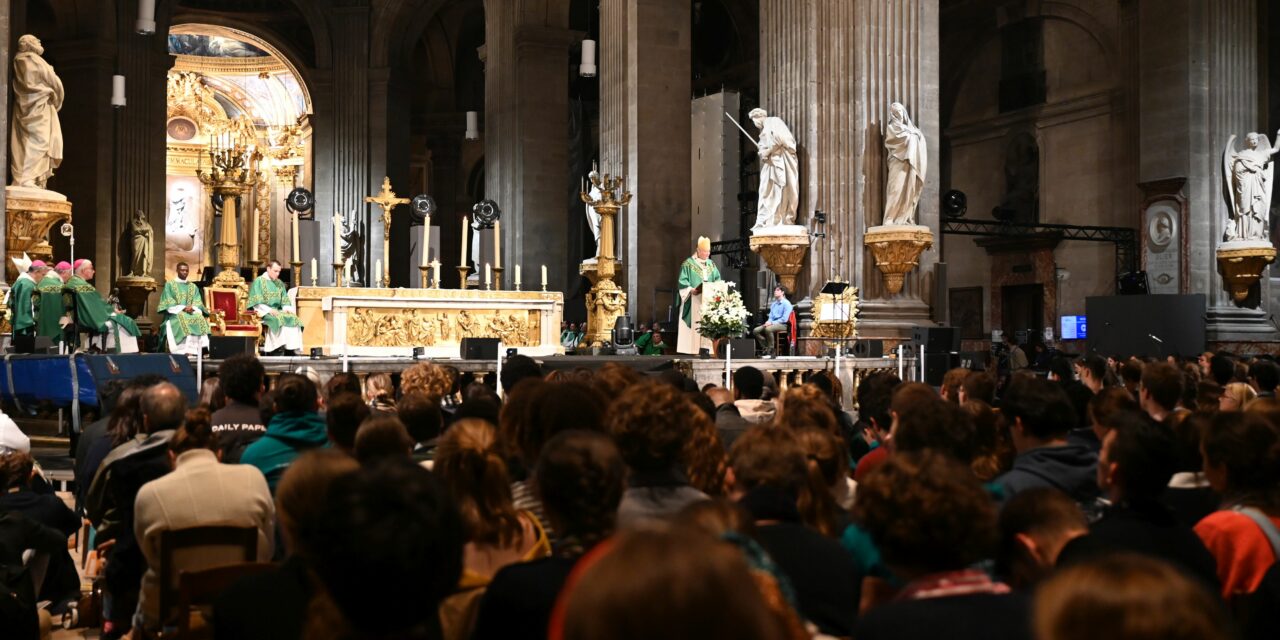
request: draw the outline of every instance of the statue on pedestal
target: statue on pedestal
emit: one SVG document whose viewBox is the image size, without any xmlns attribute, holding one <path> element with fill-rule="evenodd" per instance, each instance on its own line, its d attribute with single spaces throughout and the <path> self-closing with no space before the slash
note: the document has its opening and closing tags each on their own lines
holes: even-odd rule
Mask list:
<svg viewBox="0 0 1280 640">
<path fill-rule="evenodd" d="M 588 259 L 590 261 L 594 261 L 599 256 L 600 242 L 600 225 L 601 217 L 592 204 L 586 202 L 585 209 L 587 220 L 595 241 L 596 249 Z M 598 172 L 594 169 L 588 174 L 590 187 L 588 194 L 592 201 L 598 201 L 601 197 L 601 193 L 599 189 L 595 184 L 599 177 Z"/>
<path fill-rule="evenodd" d="M 924 188 L 927 165 L 926 141 L 920 129 L 913 124 L 904 106 L 900 103 L 895 102 L 890 105 L 890 119 L 885 129 L 884 142 L 888 157 L 888 174 L 885 192 L 885 205 L 882 225 L 886 226 L 901 225 L 915 225 L 916 206 Z"/>
<path fill-rule="evenodd" d="M 770 227 L 794 225 L 799 201 L 799 193 L 797 143 L 791 131 L 781 118 L 769 116 L 764 109 L 756 108 L 749 113 L 751 120 L 761 131 L 757 146 L 761 166 L 756 221 L 751 231 Z"/>
<path fill-rule="evenodd" d="M 1229 242 L 1254 241 L 1269 242 L 1266 228 L 1269 216 L 1274 172 L 1273 155 L 1280 151 L 1280 131 L 1277 131 L 1277 145 L 1273 147 L 1264 134 L 1253 132 L 1246 135 L 1247 149 L 1235 150 L 1235 135 L 1230 137 L 1223 155 L 1224 177 L 1227 181 L 1231 211 L 1226 225 L 1225 240 Z"/>
<path fill-rule="evenodd" d="M 138 277 L 149 276 L 152 268 L 152 249 L 153 229 L 147 221 L 143 210 L 137 209 L 130 223 L 129 228 L 131 251 L 130 270 L 128 275 Z"/>
<path fill-rule="evenodd" d="M 20 36 L 18 43 L 19 52 L 14 59 L 12 83 L 14 96 L 9 150 L 12 179 L 11 185 L 43 189 L 63 158 L 63 139 L 58 114 L 64 99 L 63 85 L 51 66 L 41 56 L 44 51 L 40 41 L 32 34 Z"/>
</svg>

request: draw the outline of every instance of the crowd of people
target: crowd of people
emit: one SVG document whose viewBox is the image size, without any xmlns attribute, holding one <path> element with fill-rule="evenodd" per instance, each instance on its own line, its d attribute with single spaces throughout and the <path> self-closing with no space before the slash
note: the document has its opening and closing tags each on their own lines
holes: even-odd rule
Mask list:
<svg viewBox="0 0 1280 640">
<path fill-rule="evenodd" d="M 59 607 L 80 594 L 66 539 L 86 519 L 103 562 L 103 637 L 155 638 L 187 613 L 161 609 L 160 540 L 166 532 L 214 524 L 256 530 L 256 560 L 270 565 L 223 590 L 205 616 L 217 638 L 829 638 L 1271 638 L 1280 627 L 1280 433 L 1279 366 L 1273 361 L 1206 353 L 1197 360 L 1053 359 L 1045 376 L 1024 370 L 1000 380 L 982 371 L 952 370 L 938 389 L 881 372 L 861 378 L 847 397 L 840 379 L 825 371 L 790 386 L 749 365 L 734 371 L 732 388 L 698 385 L 675 370 L 648 377 L 620 364 L 548 373 L 526 356 L 509 356 L 498 380 L 478 379 L 438 364 L 418 363 L 397 374 L 269 377 L 254 356 L 229 358 L 196 407 L 167 379 L 143 376 L 109 392 L 107 418 L 87 427 L 77 443 L 77 515 L 52 496 L 19 444 L 0 463 L 0 567 L 22 566 L 21 549 L 33 549 L 52 558 L 39 597 Z"/>
</svg>

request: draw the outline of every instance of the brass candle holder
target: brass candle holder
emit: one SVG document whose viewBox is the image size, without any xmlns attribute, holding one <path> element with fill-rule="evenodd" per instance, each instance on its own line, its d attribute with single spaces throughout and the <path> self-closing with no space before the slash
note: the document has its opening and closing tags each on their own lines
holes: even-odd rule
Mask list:
<svg viewBox="0 0 1280 640">
<path fill-rule="evenodd" d="M 418 268 L 420 272 L 421 278 L 421 288 L 429 288 L 429 275 L 428 275 L 430 267 L 426 265 L 420 265 Z"/>
<path fill-rule="evenodd" d="M 290 262 L 292 269 L 292 282 L 295 287 L 302 286 L 303 282 L 302 267 L 303 262 Z"/>
<path fill-rule="evenodd" d="M 459 289 L 465 290 L 469 288 L 467 278 L 470 271 L 470 267 L 466 265 L 459 265 L 457 269 L 460 279 L 460 285 Z"/>
<path fill-rule="evenodd" d="M 493 289 L 499 291 L 503 290 L 503 276 L 504 268 L 499 266 L 493 266 L 493 280 L 494 284 Z"/>
<path fill-rule="evenodd" d="M 334 262 L 332 266 L 334 270 L 334 282 L 336 287 L 343 287 L 344 283 L 343 278 L 344 278 L 345 262 Z"/>
</svg>

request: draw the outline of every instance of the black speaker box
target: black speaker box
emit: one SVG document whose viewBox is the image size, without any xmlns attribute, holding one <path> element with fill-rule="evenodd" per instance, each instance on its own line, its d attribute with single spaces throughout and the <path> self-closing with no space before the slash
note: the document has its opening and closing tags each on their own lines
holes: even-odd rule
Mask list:
<svg viewBox="0 0 1280 640">
<path fill-rule="evenodd" d="M 859 339 L 854 341 L 853 350 L 853 356 L 861 358 L 881 358 L 884 354 L 884 341 L 880 339 Z"/>
<path fill-rule="evenodd" d="M 253 355 L 256 351 L 257 338 L 244 336 L 211 336 L 209 352 L 211 359 L 222 360 L 236 355 L 245 354 Z"/>
<path fill-rule="evenodd" d="M 925 358 L 925 382 L 932 386 L 940 386 L 947 371 L 958 366 L 959 359 L 956 354 L 943 352 L 930 352 L 926 351 Z"/>
<path fill-rule="evenodd" d="M 463 338 L 461 342 L 460 351 L 460 357 L 464 360 L 497 360 L 499 338 Z"/>
<path fill-rule="evenodd" d="M 29 334 L 30 335 L 14 335 L 12 339 L 13 352 L 20 354 L 49 353 L 53 351 L 53 343 L 51 338 L 47 336 L 37 336 Z"/>
<path fill-rule="evenodd" d="M 737 359 L 752 358 L 756 357 L 756 348 L 757 344 L 755 340 L 750 338 L 734 338 L 727 342 L 732 359 Z"/>
<path fill-rule="evenodd" d="M 949 352 L 958 351 L 960 344 L 958 331 L 952 327 L 913 327 L 912 342 L 917 345 L 922 345 L 926 352 Z"/>
</svg>

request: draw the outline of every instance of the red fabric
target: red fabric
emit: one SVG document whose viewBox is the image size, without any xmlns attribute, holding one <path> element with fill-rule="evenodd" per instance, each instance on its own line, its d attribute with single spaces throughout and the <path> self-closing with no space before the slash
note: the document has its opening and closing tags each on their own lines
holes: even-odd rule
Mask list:
<svg viewBox="0 0 1280 640">
<path fill-rule="evenodd" d="M 994 581 L 984 571 L 973 569 L 954 571 L 928 575 L 907 584 L 895 599 L 900 600 L 917 600 L 943 597 L 978 594 L 1007 594 L 1011 591 L 1008 585 Z"/>
<path fill-rule="evenodd" d="M 854 471 L 854 478 L 855 482 L 861 483 L 867 474 L 868 474 L 887 459 L 889 453 L 887 448 L 883 442 L 877 448 L 868 453 L 859 460 Z"/>
<path fill-rule="evenodd" d="M 797 315 L 794 308 L 788 318 L 789 330 L 789 344 L 792 352 L 793 351 L 797 340 Z"/>
<path fill-rule="evenodd" d="M 212 291 L 212 304 L 215 310 L 222 311 L 226 321 L 231 322 L 239 320 L 240 313 L 239 312 L 237 296 L 235 292 L 229 291 Z"/>
<path fill-rule="evenodd" d="M 1222 595 L 1225 600 L 1237 595 L 1251 593 L 1256 591 L 1265 573 L 1277 559 L 1270 543 L 1256 522 L 1244 515 L 1233 511 L 1218 511 L 1206 516 L 1193 528 L 1216 560 L 1218 575 L 1222 583 Z M 1280 528 L 1280 517 L 1269 516 L 1270 520 Z"/>
</svg>

